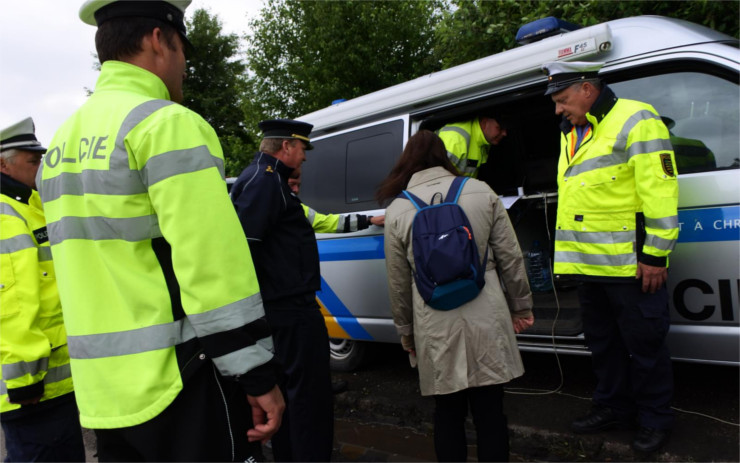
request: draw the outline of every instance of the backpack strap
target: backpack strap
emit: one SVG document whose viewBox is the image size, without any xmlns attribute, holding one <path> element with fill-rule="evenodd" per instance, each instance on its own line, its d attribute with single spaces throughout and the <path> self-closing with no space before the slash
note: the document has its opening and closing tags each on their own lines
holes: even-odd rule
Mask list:
<svg viewBox="0 0 740 463">
<path fill-rule="evenodd" d="M 419 210 L 429 205 L 412 193 L 404 189 L 397 197 L 407 199 Z"/>
<path fill-rule="evenodd" d="M 469 177 L 461 176 L 457 176 L 453 181 L 449 189 L 444 202 L 449 203 L 457 203 L 459 197 L 461 193 L 462 189 L 464 185 L 469 179 Z"/>
</svg>

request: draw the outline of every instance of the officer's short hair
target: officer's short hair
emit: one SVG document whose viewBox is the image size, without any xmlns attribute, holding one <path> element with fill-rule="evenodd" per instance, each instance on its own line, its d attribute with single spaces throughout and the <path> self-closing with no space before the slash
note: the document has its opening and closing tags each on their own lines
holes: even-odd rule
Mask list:
<svg viewBox="0 0 740 463">
<path fill-rule="evenodd" d="M 14 157 L 16 155 L 22 152 L 22 150 L 12 149 L 8 149 L 1 152 L 0 153 L 0 157 L 1 157 L 7 161 Z"/>
<path fill-rule="evenodd" d="M 263 138 L 260 144 L 259 150 L 265 153 L 272 154 L 277 153 L 281 149 L 283 141 L 287 141 L 292 144 L 298 142 L 303 143 L 301 140 L 288 138 Z"/>
<path fill-rule="evenodd" d="M 178 34 L 177 30 L 172 26 L 162 21 L 153 18 L 141 17 L 121 17 L 108 20 L 98 26 L 95 38 L 96 47 L 99 60 L 101 64 L 109 60 L 122 60 L 132 57 L 142 50 L 141 45 L 142 39 L 155 28 L 161 28 L 168 47 L 172 50 L 177 49 L 174 36 Z"/>
<path fill-rule="evenodd" d="M 571 87 L 580 86 L 587 82 L 589 83 L 596 88 L 596 90 L 600 91 L 601 90 L 603 86 L 603 82 L 599 78 L 596 78 L 592 79 L 587 79 L 582 81 L 576 82 L 571 85 Z"/>
</svg>

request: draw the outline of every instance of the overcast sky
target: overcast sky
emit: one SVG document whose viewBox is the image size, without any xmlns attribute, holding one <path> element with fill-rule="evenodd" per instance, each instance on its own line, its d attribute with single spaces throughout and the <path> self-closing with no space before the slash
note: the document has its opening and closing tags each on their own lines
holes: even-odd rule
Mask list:
<svg viewBox="0 0 740 463">
<path fill-rule="evenodd" d="M 47 147 L 55 131 L 86 99 L 85 87 L 93 90 L 98 74 L 94 69 L 94 37 L 96 28 L 82 22 L 77 15 L 84 0 L 0 0 L 0 129 L 30 116 L 35 120 L 37 139 Z M 257 16 L 263 0 L 193 0 L 186 13 L 188 19 L 196 9 L 203 8 L 218 16 L 224 27 L 224 33 L 246 33 L 248 20 Z"/>
</svg>

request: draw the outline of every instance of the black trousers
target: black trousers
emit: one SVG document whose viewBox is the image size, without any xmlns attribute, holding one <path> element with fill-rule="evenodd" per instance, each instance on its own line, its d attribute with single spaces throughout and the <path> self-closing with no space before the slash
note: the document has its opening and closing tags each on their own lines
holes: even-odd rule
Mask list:
<svg viewBox="0 0 740 463">
<path fill-rule="evenodd" d="M 5 436 L 5 443 L 7 454 L 5 462 L 85 462 L 85 452 L 76 402 L 72 399 L 62 401 L 57 405 L 37 412 L 7 420 L 0 418 Z"/>
<path fill-rule="evenodd" d="M 593 370 L 597 378 L 597 386 L 592 399 L 597 406 L 610 408 L 626 420 L 637 414 L 640 425 L 660 429 L 671 429 L 673 422 L 673 413 L 670 407 L 673 394 L 673 377 L 671 360 L 665 341 L 670 326 L 667 289 L 665 285 L 654 294 L 642 293 L 640 280 L 633 283 L 585 283 L 579 287 L 579 297 L 583 312 L 583 320 L 586 343 L 592 353 Z"/>
<path fill-rule="evenodd" d="M 272 438 L 273 453 L 275 461 L 325 462 L 330 460 L 333 444 L 333 398 L 329 365 L 329 345 L 328 334 L 323 318 L 313 296 L 305 306 L 287 309 L 266 309 L 267 320 L 273 332 L 276 354 L 282 365 L 284 376 L 281 382 L 281 390 L 287 403 L 281 427 Z"/>
<path fill-rule="evenodd" d="M 478 452 L 478 461 L 509 461 L 509 437 L 506 417 L 503 413 L 503 384 L 470 388 L 450 394 L 435 395 L 434 430 L 434 441 L 437 458 L 439 462 L 467 462 L 467 443 L 465 429 L 465 422 L 470 408 L 476 430 L 476 437 Z"/>
<path fill-rule="evenodd" d="M 100 462 L 109 461 L 242 461 L 253 462 L 263 460 L 260 443 L 249 443 L 245 432 L 252 427 L 251 409 L 241 386 L 234 382 L 224 380 L 210 361 L 206 361 L 188 380 L 177 398 L 160 414 L 147 422 L 131 427 L 112 429 L 96 429 L 98 457 Z"/>
</svg>

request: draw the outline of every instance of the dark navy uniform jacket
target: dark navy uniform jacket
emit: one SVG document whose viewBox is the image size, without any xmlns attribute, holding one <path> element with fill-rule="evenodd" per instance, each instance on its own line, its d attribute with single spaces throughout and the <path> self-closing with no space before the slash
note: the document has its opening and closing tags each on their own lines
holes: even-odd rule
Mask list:
<svg viewBox="0 0 740 463">
<path fill-rule="evenodd" d="M 269 154 L 258 152 L 251 164 L 239 175 L 231 190 L 231 196 L 249 244 L 257 275 L 265 308 L 282 306 L 280 301 L 296 296 L 310 294 L 312 300 L 316 291 L 320 290 L 320 274 L 318 248 L 313 230 L 305 215 L 300 201 L 291 191 L 287 183 L 290 174 L 293 170 Z"/>
</svg>

